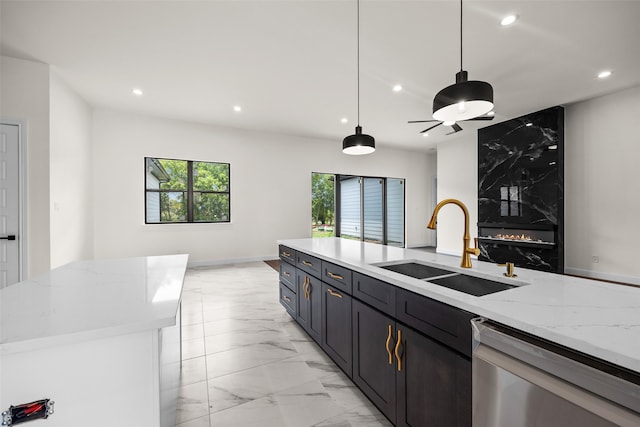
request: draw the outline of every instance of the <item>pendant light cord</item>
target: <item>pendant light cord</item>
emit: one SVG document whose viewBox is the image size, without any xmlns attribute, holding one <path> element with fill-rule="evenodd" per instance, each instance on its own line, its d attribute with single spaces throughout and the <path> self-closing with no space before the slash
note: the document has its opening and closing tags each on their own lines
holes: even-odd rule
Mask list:
<svg viewBox="0 0 640 427">
<path fill-rule="evenodd" d="M 463 46 L 463 19 L 462 8 L 463 10 L 462 4 L 462 0 L 460 0 L 460 71 L 463 71 L 463 64 L 462 60 L 463 56 L 462 52 Z"/>
<path fill-rule="evenodd" d="M 360 18 L 359 5 L 359 0 L 357 0 L 357 123 L 359 127 L 360 111 L 360 64 L 359 31 L 359 22 Z"/>
</svg>

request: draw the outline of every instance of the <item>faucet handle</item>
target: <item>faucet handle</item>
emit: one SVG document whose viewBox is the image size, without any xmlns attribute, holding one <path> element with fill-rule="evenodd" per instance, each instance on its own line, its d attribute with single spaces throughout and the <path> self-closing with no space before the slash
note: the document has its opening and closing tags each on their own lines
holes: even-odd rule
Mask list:
<svg viewBox="0 0 640 427">
<path fill-rule="evenodd" d="M 478 247 L 478 238 L 474 238 L 474 247 L 472 248 L 466 248 L 465 251 L 470 254 L 472 254 L 476 256 L 479 256 L 480 254 L 480 250 Z"/>
</svg>

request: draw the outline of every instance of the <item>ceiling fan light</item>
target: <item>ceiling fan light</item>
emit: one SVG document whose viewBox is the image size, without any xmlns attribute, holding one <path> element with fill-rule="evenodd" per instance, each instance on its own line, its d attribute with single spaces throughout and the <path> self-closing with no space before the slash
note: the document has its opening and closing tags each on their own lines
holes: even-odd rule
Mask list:
<svg viewBox="0 0 640 427">
<path fill-rule="evenodd" d="M 361 155 L 373 153 L 375 150 L 375 140 L 372 136 L 362 133 L 362 126 L 356 126 L 355 130 L 355 134 L 345 137 L 343 141 L 343 153 L 351 155 Z"/>
<path fill-rule="evenodd" d="M 493 88 L 489 83 L 481 81 L 465 81 L 460 81 L 441 90 L 435 97 L 433 101 L 433 118 L 440 121 L 457 121 L 466 120 L 480 116 L 490 112 L 493 108 Z"/>
</svg>

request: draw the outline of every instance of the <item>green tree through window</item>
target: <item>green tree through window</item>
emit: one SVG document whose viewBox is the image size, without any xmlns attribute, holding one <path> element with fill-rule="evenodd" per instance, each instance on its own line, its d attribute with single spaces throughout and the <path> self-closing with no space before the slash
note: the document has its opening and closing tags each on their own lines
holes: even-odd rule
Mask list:
<svg viewBox="0 0 640 427">
<path fill-rule="evenodd" d="M 335 178 L 333 174 L 312 173 L 312 231 L 313 237 L 329 237 L 334 236 L 335 202 L 335 188 L 334 184 Z"/>
<path fill-rule="evenodd" d="M 220 163 L 154 158 L 145 158 L 146 172 L 145 176 L 146 200 L 146 223 L 216 222 L 230 222 L 230 163 Z"/>
</svg>

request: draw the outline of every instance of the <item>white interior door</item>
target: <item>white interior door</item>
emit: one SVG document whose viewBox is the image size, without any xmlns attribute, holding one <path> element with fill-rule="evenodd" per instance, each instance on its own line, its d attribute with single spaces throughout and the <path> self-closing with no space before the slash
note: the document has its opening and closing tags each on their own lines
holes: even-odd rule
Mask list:
<svg viewBox="0 0 640 427">
<path fill-rule="evenodd" d="M 20 220 L 19 155 L 19 127 L 15 125 L 1 124 L 0 129 L 0 289 L 20 280 Z"/>
</svg>

